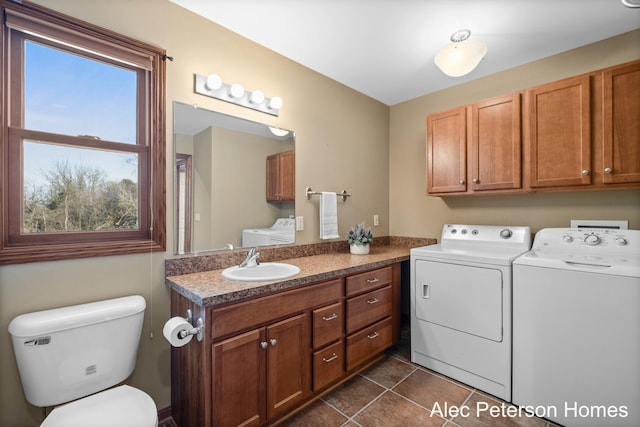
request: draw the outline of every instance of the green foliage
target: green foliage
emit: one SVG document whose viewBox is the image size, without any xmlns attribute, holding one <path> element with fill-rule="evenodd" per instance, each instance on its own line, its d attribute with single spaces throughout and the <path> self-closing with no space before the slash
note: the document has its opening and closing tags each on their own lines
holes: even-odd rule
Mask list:
<svg viewBox="0 0 640 427">
<path fill-rule="evenodd" d="M 23 230 L 28 233 L 130 230 L 138 228 L 138 185 L 130 180 L 114 181 L 107 181 L 103 171 L 82 166 L 71 167 L 67 162 L 60 162 L 51 170 L 43 172 L 43 176 L 49 185 L 31 186 L 24 185 L 24 207 Z"/>
<path fill-rule="evenodd" d="M 365 226 L 364 222 L 354 227 L 351 228 L 348 234 L 348 240 L 349 244 L 364 245 L 369 244 L 373 239 L 372 233 L 370 228 Z"/>
</svg>

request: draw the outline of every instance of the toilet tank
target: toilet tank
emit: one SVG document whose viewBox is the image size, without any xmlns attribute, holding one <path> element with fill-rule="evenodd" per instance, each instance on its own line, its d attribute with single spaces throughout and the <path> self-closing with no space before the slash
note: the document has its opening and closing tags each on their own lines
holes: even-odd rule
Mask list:
<svg viewBox="0 0 640 427">
<path fill-rule="evenodd" d="M 8 328 L 11 334 L 18 367 L 26 398 L 31 404 L 41 407 L 52 406 L 80 398 L 105 389 L 124 381 L 134 370 L 146 304 L 143 297 L 135 295 L 90 303 L 24 314 L 12 319 Z"/>
</svg>

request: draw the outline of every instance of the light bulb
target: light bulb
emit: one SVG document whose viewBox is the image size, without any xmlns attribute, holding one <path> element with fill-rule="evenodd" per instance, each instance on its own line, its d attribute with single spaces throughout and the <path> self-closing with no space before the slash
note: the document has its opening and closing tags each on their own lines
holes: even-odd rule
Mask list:
<svg viewBox="0 0 640 427">
<path fill-rule="evenodd" d="M 269 108 L 275 110 L 277 110 L 281 108 L 283 104 L 283 102 L 281 98 L 277 96 L 275 96 L 270 100 L 269 104 Z"/>
<path fill-rule="evenodd" d="M 222 86 L 222 81 L 220 77 L 216 74 L 212 74 L 207 77 L 205 85 L 205 88 L 209 90 L 217 90 L 221 88 Z"/>
<path fill-rule="evenodd" d="M 255 90 L 255 91 L 251 93 L 250 100 L 251 103 L 256 104 L 260 104 L 264 101 L 265 97 L 263 92 L 259 90 Z"/>
<path fill-rule="evenodd" d="M 229 92 L 229 96 L 233 98 L 239 98 L 243 96 L 244 94 L 244 89 L 242 85 L 237 83 L 232 85 Z"/>
</svg>

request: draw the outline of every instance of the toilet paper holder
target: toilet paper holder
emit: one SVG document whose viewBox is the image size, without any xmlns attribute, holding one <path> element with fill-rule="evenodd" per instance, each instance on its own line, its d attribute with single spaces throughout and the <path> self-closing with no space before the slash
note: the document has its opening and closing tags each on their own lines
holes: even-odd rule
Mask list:
<svg viewBox="0 0 640 427">
<path fill-rule="evenodd" d="M 195 327 L 193 321 L 193 317 L 191 309 L 187 309 L 185 320 L 194 327 L 192 329 L 190 330 L 181 330 L 178 335 L 182 339 L 190 335 L 196 335 L 197 341 L 202 341 L 204 334 L 204 323 L 202 318 L 198 318 Z"/>
</svg>

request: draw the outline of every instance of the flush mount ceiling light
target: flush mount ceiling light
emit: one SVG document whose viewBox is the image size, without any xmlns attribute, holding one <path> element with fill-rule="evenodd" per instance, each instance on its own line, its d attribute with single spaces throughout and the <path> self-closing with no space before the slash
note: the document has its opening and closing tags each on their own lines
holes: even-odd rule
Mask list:
<svg viewBox="0 0 640 427">
<path fill-rule="evenodd" d="M 283 129 L 269 126 L 269 129 L 274 135 L 282 137 L 287 135 L 291 132 L 290 131 Z"/>
<path fill-rule="evenodd" d="M 207 96 L 263 112 L 277 117 L 282 106 L 283 102 L 281 98 L 277 96 L 268 99 L 261 90 L 256 90 L 252 92 L 246 91 L 242 85 L 237 83 L 230 85 L 223 82 L 219 75 L 213 74 L 206 76 L 195 74 L 195 92 L 199 94 Z"/>
<path fill-rule="evenodd" d="M 470 30 L 459 30 L 452 34 L 450 44 L 438 52 L 434 59 L 435 64 L 447 75 L 453 77 L 459 77 L 467 74 L 474 70 L 479 63 L 485 56 L 488 50 L 485 44 L 479 41 L 469 40 Z"/>
</svg>

